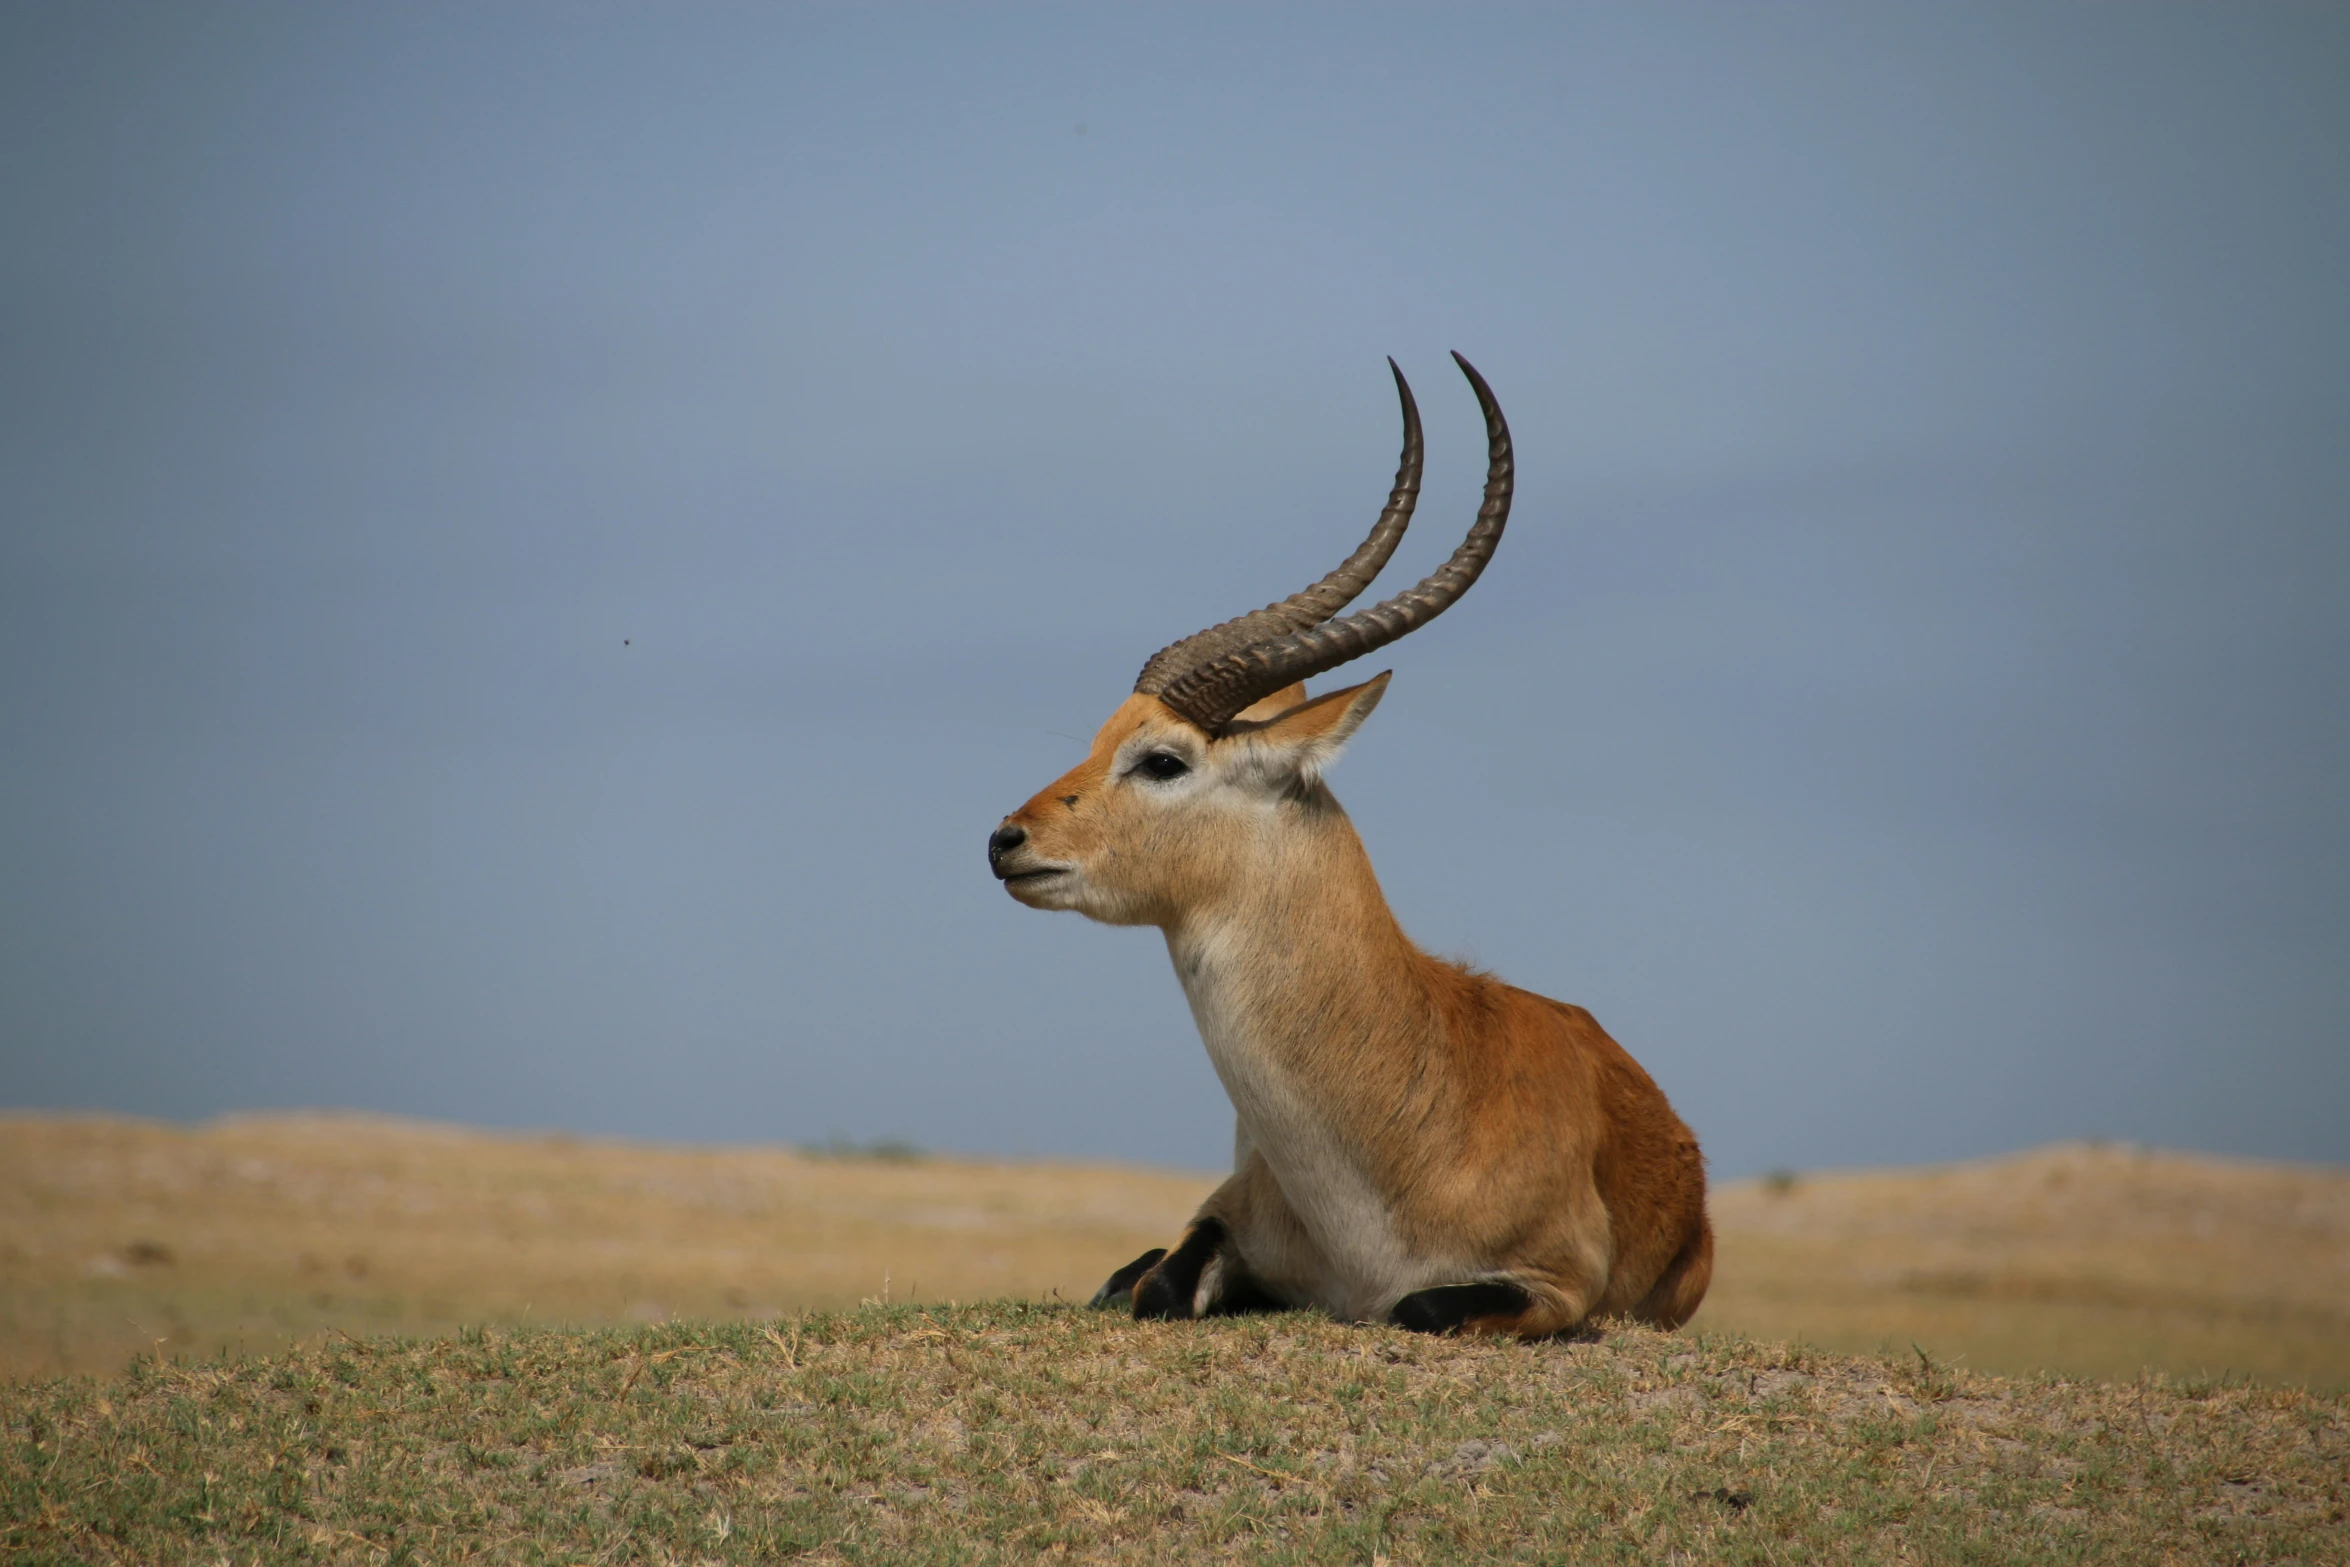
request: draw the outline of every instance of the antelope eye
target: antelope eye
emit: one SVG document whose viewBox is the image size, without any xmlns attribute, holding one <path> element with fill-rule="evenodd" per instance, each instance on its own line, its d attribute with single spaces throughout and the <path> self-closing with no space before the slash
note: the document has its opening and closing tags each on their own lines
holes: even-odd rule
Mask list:
<svg viewBox="0 0 2350 1567">
<path fill-rule="evenodd" d="M 1145 755 L 1136 765 L 1136 770 L 1154 780 L 1165 781 L 1180 777 L 1190 770 L 1187 764 L 1179 757 L 1163 751 L 1155 751 Z"/>
</svg>

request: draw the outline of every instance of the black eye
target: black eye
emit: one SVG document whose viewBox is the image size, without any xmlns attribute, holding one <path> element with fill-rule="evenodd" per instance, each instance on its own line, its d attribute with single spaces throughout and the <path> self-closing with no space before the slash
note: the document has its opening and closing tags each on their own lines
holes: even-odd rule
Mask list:
<svg viewBox="0 0 2350 1567">
<path fill-rule="evenodd" d="M 1188 766 L 1181 758 L 1163 751 L 1155 751 L 1145 755 L 1136 765 L 1136 770 L 1155 780 L 1166 781 L 1182 776 L 1190 770 Z"/>
</svg>

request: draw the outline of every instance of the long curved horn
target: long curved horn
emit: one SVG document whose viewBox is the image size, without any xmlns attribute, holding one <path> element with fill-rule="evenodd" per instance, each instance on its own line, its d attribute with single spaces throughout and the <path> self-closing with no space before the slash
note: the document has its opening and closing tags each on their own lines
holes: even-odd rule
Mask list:
<svg viewBox="0 0 2350 1567">
<path fill-rule="evenodd" d="M 1385 566 L 1409 524 L 1420 489 L 1424 444 L 1417 404 L 1400 368 L 1389 358 L 1402 409 L 1404 436 L 1397 474 L 1387 504 L 1366 538 L 1341 565 L 1311 586 L 1281 601 L 1191 635 L 1155 653 L 1142 669 L 1133 690 L 1155 694 L 1189 670 L 1255 643 L 1322 623 L 1340 611 L 1363 591 Z"/>
<path fill-rule="evenodd" d="M 1514 456 L 1507 424 L 1485 380 L 1457 351 L 1453 356 L 1475 391 L 1487 423 L 1490 465 L 1482 504 L 1468 535 L 1444 565 L 1417 584 L 1367 610 L 1230 651 L 1196 665 L 1164 686 L 1158 695 L 1174 711 L 1212 733 L 1263 696 L 1385 646 L 1442 613 L 1474 583 L 1497 546 L 1506 524 L 1513 491 Z"/>
</svg>

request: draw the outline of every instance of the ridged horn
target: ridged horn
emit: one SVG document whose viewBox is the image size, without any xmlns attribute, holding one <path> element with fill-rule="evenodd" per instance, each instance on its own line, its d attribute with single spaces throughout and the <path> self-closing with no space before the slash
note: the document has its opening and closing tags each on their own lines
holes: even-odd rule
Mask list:
<svg viewBox="0 0 2350 1567">
<path fill-rule="evenodd" d="M 1322 623 L 1349 604 L 1379 575 L 1406 531 L 1420 490 L 1424 444 L 1417 404 L 1400 368 L 1389 358 L 1401 405 L 1404 434 L 1398 469 L 1388 502 L 1367 537 L 1343 563 L 1316 583 L 1279 602 L 1193 634 L 1159 651 L 1146 662 L 1133 688 L 1138 693 L 1157 693 L 1188 670 L 1265 640 Z"/>
<path fill-rule="evenodd" d="M 1443 565 L 1422 581 L 1367 610 L 1321 624 L 1287 632 L 1194 664 L 1157 693 L 1168 707 L 1212 733 L 1258 699 L 1391 643 L 1441 614 L 1475 582 L 1497 546 L 1506 525 L 1513 490 L 1514 456 L 1507 424 L 1489 387 L 1475 368 L 1456 351 L 1453 356 L 1478 398 L 1488 428 L 1489 466 L 1482 505 L 1463 542 Z"/>
</svg>

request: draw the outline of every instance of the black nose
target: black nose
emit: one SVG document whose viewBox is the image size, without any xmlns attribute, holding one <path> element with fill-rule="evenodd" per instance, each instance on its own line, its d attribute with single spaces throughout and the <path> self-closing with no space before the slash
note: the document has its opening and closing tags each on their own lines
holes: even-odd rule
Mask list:
<svg viewBox="0 0 2350 1567">
<path fill-rule="evenodd" d="M 991 869 L 998 866 L 1001 856 L 1025 842 L 1027 835 L 1025 829 L 1017 825 L 1005 824 L 991 834 L 988 843 L 988 856 Z"/>
</svg>

